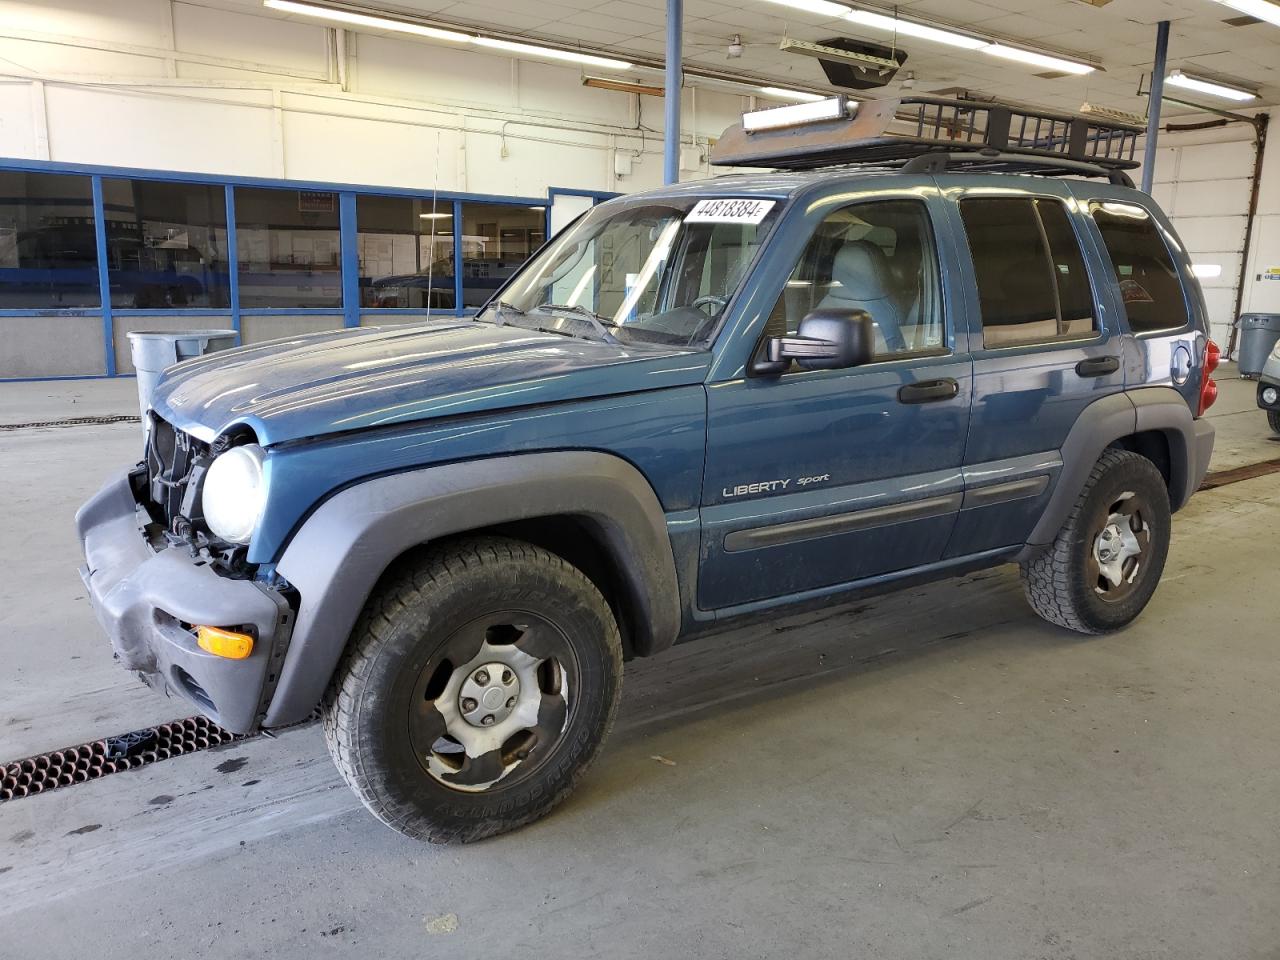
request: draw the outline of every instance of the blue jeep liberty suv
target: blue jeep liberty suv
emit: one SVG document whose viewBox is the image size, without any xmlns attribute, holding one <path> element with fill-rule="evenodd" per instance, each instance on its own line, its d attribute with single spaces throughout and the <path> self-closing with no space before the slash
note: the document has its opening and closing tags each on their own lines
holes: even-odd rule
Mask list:
<svg viewBox="0 0 1280 960">
<path fill-rule="evenodd" d="M 239 734 L 300 723 L 321 707 L 326 742 L 342 775 L 376 817 L 409 836 L 439 842 L 482 838 L 535 820 L 563 800 L 600 750 L 616 711 L 624 661 L 753 617 L 856 597 L 1006 563 L 1018 563 L 1030 606 L 1051 624 L 1094 635 L 1133 621 L 1155 592 L 1170 544 L 1171 514 L 1186 504 L 1207 471 L 1214 431 L 1202 416 L 1216 393 L 1205 305 L 1183 244 L 1151 198 L 1127 185 L 1137 128 L 992 104 L 920 98 L 853 104 L 838 96 L 828 117 L 782 107 L 747 115 L 717 144 L 716 162 L 776 170 L 696 181 L 604 202 L 552 239 L 474 316 L 297 336 L 184 362 L 168 370 L 155 393 L 144 460 L 108 483 L 76 516 L 90 598 L 122 665 Z"/>
</svg>

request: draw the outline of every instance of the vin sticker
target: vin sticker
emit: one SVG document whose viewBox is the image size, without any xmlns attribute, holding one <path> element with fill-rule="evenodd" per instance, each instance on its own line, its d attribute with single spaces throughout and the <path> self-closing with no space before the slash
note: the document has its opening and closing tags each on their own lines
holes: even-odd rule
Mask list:
<svg viewBox="0 0 1280 960">
<path fill-rule="evenodd" d="M 699 201 L 685 219 L 685 223 L 732 223 L 759 224 L 768 214 L 776 201 L 769 200 L 721 198 L 722 199 L 708 199 Z"/>
</svg>

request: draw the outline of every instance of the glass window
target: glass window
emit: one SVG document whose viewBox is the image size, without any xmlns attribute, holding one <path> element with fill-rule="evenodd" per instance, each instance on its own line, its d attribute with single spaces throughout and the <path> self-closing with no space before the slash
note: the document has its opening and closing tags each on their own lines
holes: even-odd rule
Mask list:
<svg viewBox="0 0 1280 960">
<path fill-rule="evenodd" d="M 100 295 L 91 181 L 88 176 L 0 171 L 0 309 L 49 308 L 99 306 Z"/>
<path fill-rule="evenodd" d="M 546 208 L 470 202 L 462 204 L 463 307 L 477 307 L 483 305 L 495 291 L 523 265 L 545 240 Z"/>
<path fill-rule="evenodd" d="M 525 268 L 502 295 L 502 302 L 481 313 L 480 318 L 593 338 L 686 345 L 702 344 L 715 332 L 724 309 L 740 285 L 782 206 L 775 200 L 729 200 L 734 209 L 724 213 L 706 212 L 692 217 L 695 205 L 714 207 L 718 200 L 693 198 L 613 202 L 595 208 L 559 234 Z M 736 212 L 749 207 L 746 217 Z"/>
<path fill-rule="evenodd" d="M 876 326 L 876 356 L 940 350 L 945 342 L 936 250 L 925 205 L 915 200 L 871 201 L 844 207 L 827 217 L 814 232 L 766 324 L 769 337 L 796 333 L 801 319 L 814 309 L 866 309 Z"/>
<path fill-rule="evenodd" d="M 1096 201 L 1089 204 L 1090 213 L 1099 229 L 1114 268 L 1131 330 L 1135 333 L 1181 328 L 1189 322 L 1187 304 L 1179 276 L 1157 223 L 1143 208 L 1135 204 Z"/>
<path fill-rule="evenodd" d="M 359 196 L 357 200 L 357 236 L 359 263 L 360 303 L 361 307 L 455 309 L 453 202 L 393 197 Z"/>
<path fill-rule="evenodd" d="M 1005 197 L 981 197 L 961 200 L 960 209 L 974 266 L 980 301 L 984 346 L 992 348 L 1090 337 L 1096 329 L 1092 295 L 1079 247 L 1064 206 L 1057 200 Z"/>
<path fill-rule="evenodd" d="M 132 308 L 228 307 L 229 303 L 229 256 L 227 246 L 225 189 L 221 186 L 187 183 L 103 178 L 103 196 L 107 238 L 108 272 L 112 306 Z"/>
<path fill-rule="evenodd" d="M 240 305 L 245 308 L 342 308 L 342 279 L 339 198 L 335 192 L 236 187 L 235 197 Z"/>
</svg>

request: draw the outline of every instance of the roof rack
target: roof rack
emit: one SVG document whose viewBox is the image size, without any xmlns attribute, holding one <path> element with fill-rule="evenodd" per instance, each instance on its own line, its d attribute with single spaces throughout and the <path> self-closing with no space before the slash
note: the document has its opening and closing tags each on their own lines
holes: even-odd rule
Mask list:
<svg viewBox="0 0 1280 960">
<path fill-rule="evenodd" d="M 1126 170 L 1139 166 L 1133 155 L 1142 126 L 1090 116 L 1061 113 L 994 102 L 919 97 L 853 102 L 842 96 L 817 104 L 803 104 L 746 114 L 743 121 L 728 128 L 712 150 L 710 163 L 721 166 L 752 166 L 805 170 L 845 164 L 874 164 L 917 173 L 955 169 L 1101 177 L 1131 186 Z"/>
</svg>

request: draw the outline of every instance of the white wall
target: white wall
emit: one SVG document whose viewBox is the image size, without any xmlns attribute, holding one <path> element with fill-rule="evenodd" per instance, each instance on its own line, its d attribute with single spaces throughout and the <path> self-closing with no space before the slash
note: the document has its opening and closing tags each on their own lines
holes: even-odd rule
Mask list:
<svg viewBox="0 0 1280 960">
<path fill-rule="evenodd" d="M 661 184 L 662 112 L 660 99 L 583 87 L 578 68 L 512 59 L 383 36 L 347 33 L 346 71 L 338 71 L 336 32 L 320 25 L 281 20 L 248 3 L 238 9 L 216 9 L 176 0 L 0 0 L 0 156 L 541 197 L 550 186 L 626 192 Z M 736 95 L 690 88 L 684 92 L 685 142 L 704 144 L 740 115 L 747 101 Z M 615 177 L 614 152 L 633 157 L 632 175 Z M 705 162 L 685 178 L 710 175 Z"/>
</svg>

